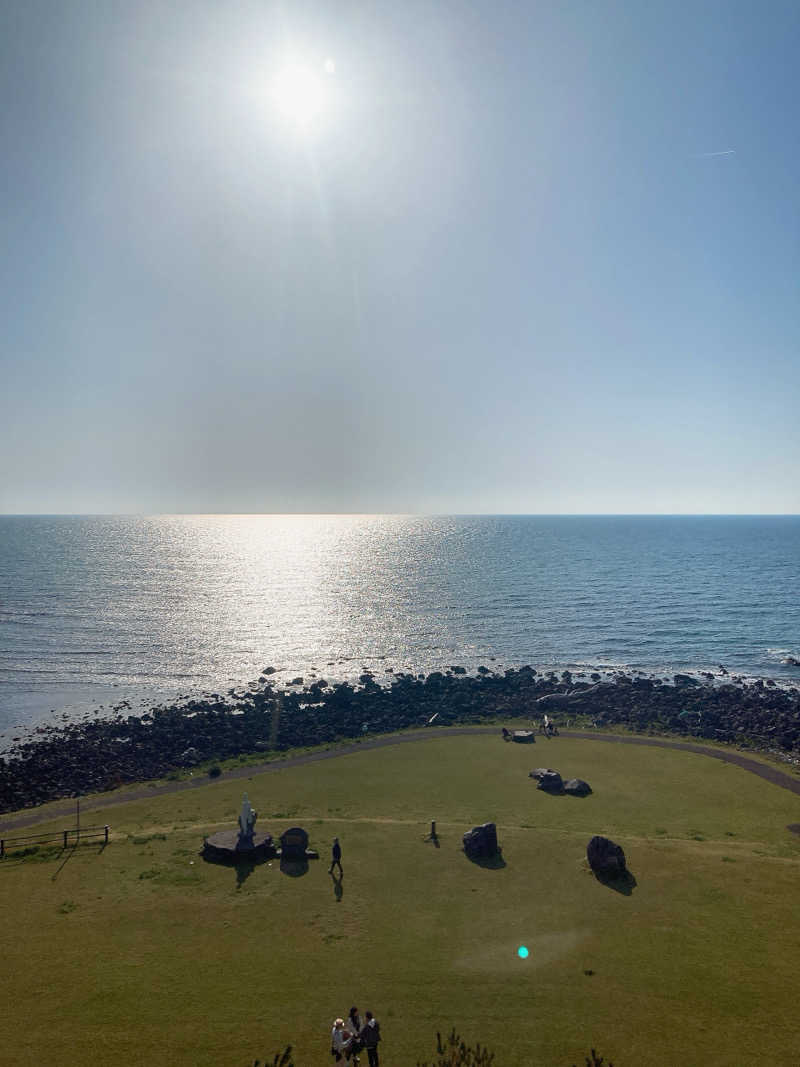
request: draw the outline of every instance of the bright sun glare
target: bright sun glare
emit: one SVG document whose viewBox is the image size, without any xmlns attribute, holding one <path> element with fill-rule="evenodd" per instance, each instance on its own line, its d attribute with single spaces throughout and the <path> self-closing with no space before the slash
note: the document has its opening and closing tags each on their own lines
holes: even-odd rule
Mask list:
<svg viewBox="0 0 800 1067">
<path fill-rule="evenodd" d="M 308 66 L 294 63 L 283 68 L 275 77 L 272 86 L 272 98 L 279 113 L 286 119 L 299 125 L 307 125 L 320 115 L 326 106 L 327 88 L 324 77 Z M 323 68 L 328 76 L 334 73 L 334 67 L 332 60 L 327 60 Z"/>
</svg>

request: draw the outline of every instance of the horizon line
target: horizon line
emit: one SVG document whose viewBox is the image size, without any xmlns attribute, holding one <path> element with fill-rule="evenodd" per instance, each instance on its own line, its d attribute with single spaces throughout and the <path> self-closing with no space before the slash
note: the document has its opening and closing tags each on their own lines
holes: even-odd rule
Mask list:
<svg viewBox="0 0 800 1067">
<path fill-rule="evenodd" d="M 455 517 L 562 518 L 615 517 L 619 518 L 692 517 L 754 518 L 773 517 L 799 518 L 800 512 L 621 512 L 495 512 L 373 511 L 229 511 L 133 511 L 113 512 L 99 511 L 95 512 L 0 512 L 0 518 L 26 518 L 30 517 L 71 518 L 117 517 L 122 518 L 193 517 L 314 517 L 346 516 L 351 517 Z"/>
</svg>

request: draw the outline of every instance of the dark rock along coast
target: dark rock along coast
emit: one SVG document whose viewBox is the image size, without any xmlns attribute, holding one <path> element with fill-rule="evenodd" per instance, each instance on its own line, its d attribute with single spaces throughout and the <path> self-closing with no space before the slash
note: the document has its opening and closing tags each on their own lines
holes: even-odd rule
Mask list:
<svg viewBox="0 0 800 1067">
<path fill-rule="evenodd" d="M 19 742 L 0 761 L 0 813 L 31 807 L 56 799 L 112 789 L 123 784 L 159 778 L 201 762 L 222 760 L 253 752 L 284 752 L 294 747 L 319 745 L 425 725 L 433 719 L 433 727 L 477 723 L 500 717 L 540 720 L 545 713 L 561 723 L 574 718 L 597 727 L 617 727 L 642 732 L 712 740 L 776 753 L 796 764 L 800 759 L 800 688 L 779 688 L 772 680 L 749 682 L 728 676 L 723 667 L 718 675 L 676 675 L 669 679 L 619 673 L 609 682 L 597 675 L 541 674 L 530 665 L 498 673 L 481 666 L 474 676 L 457 666 L 425 676 L 397 672 L 390 685 L 380 685 L 368 671 L 360 676 L 360 685 L 330 684 L 321 679 L 304 688 L 276 688 L 269 682 L 270 668 L 249 688 L 158 707 L 141 716 L 124 715 L 125 705 L 118 705 L 115 716 L 62 727 L 39 727 L 32 739 Z"/>
</svg>

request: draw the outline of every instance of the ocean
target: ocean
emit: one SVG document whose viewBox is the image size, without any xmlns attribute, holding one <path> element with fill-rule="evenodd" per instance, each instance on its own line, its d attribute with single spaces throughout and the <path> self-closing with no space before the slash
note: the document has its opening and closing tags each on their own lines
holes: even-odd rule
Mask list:
<svg viewBox="0 0 800 1067">
<path fill-rule="evenodd" d="M 800 683 L 800 668 L 784 662 L 800 655 L 800 517 L 297 516 L 185 515 L 177 516 L 0 516 L 0 733 L 7 735 L 49 720 L 75 718 L 128 701 L 134 713 L 164 700 L 245 686 L 273 666 L 273 682 L 356 679 L 365 667 L 386 681 L 394 670 L 430 671 L 452 665 L 501 669 L 528 663 L 543 670 L 639 670 L 666 677 L 676 672 L 726 669 L 733 674 Z"/>
</svg>

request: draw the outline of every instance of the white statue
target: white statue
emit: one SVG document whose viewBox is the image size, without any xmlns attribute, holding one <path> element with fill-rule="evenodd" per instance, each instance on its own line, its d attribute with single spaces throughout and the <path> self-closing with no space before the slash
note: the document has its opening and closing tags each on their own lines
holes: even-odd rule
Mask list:
<svg viewBox="0 0 800 1067">
<path fill-rule="evenodd" d="M 249 801 L 247 793 L 244 793 L 241 810 L 239 817 L 239 831 L 240 837 L 248 840 L 252 839 L 254 827 L 257 817 L 257 813 L 252 807 Z"/>
</svg>

